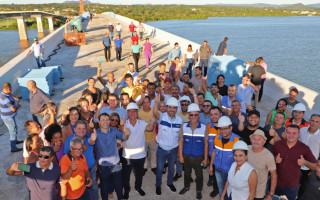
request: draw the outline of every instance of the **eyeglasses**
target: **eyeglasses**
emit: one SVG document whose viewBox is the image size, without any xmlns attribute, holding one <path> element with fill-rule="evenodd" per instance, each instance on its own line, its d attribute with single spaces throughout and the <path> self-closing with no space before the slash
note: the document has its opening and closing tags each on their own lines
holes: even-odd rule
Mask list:
<svg viewBox="0 0 320 200">
<path fill-rule="evenodd" d="M 45 155 L 47 156 L 40 154 L 37 156 L 40 158 L 44 157 L 42 158 L 47 159 L 51 158 L 50 157 L 50 156 Z"/>
<path fill-rule="evenodd" d="M 189 104 L 181 104 L 181 106 L 189 106 Z"/>
<path fill-rule="evenodd" d="M 194 117 L 195 116 L 196 117 L 200 115 L 198 114 L 189 114 L 190 117 Z"/>
<path fill-rule="evenodd" d="M 119 122 L 119 120 L 117 119 L 111 119 L 111 121 L 114 121 Z"/>
<path fill-rule="evenodd" d="M 225 128 L 220 128 L 220 131 L 224 131 L 229 130 L 229 127 Z"/>
<path fill-rule="evenodd" d="M 203 107 L 211 107 L 211 105 L 203 105 Z"/>
<path fill-rule="evenodd" d="M 82 151 L 83 149 L 84 148 L 75 149 L 77 148 L 70 147 L 75 151 Z"/>
</svg>

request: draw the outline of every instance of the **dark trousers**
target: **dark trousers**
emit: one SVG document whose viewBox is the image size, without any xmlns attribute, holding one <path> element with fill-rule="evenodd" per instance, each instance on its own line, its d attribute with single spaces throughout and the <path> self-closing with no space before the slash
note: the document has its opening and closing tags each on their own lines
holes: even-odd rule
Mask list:
<svg viewBox="0 0 320 200">
<path fill-rule="evenodd" d="M 123 47 L 116 47 L 115 52 L 116 50 L 116 58 L 119 62 L 121 60 L 122 48 Z"/>
<path fill-rule="evenodd" d="M 209 173 L 209 181 L 213 183 L 213 190 L 215 191 L 219 191 L 216 178 L 215 173 L 215 165 L 213 165 L 213 173 L 212 177 Z M 210 164 L 210 159 L 209 162 Z"/>
<path fill-rule="evenodd" d="M 129 192 L 130 190 L 130 177 L 132 169 L 136 170 L 135 171 L 135 189 L 137 190 L 141 189 L 142 185 L 142 181 L 144 172 L 144 166 L 145 158 L 140 158 L 142 159 L 125 159 L 123 165 L 123 186 L 124 190 Z"/>
<path fill-rule="evenodd" d="M 310 170 L 301 170 L 300 183 L 300 185 L 298 193 L 298 200 L 301 199 L 302 196 L 306 188 L 306 186 L 308 182 L 309 175 L 308 174 L 312 171 Z"/>
<path fill-rule="evenodd" d="M 88 186 L 85 190 L 85 191 L 82 195 L 82 196 L 76 199 L 72 199 L 75 200 L 85 200 L 89 199 L 89 195 Z"/>
<path fill-rule="evenodd" d="M 261 79 L 261 87 L 259 93 L 259 100 L 260 102 L 263 94 L 264 83 L 266 79 Z"/>
<path fill-rule="evenodd" d="M 111 60 L 111 50 L 110 52 L 111 47 L 109 46 L 104 48 L 105 58 L 107 62 Z"/>
<path fill-rule="evenodd" d="M 191 177 L 192 167 L 195 171 L 196 177 L 195 183 L 196 181 L 196 190 L 198 191 L 202 191 L 203 185 L 203 170 L 201 164 L 204 158 L 203 156 L 194 157 L 190 157 L 186 155 L 184 155 L 184 187 L 189 188 L 190 188 Z"/>
<path fill-rule="evenodd" d="M 288 200 L 296 200 L 296 199 L 298 188 L 294 188 L 282 187 L 276 187 L 276 189 L 275 194 L 280 196 L 285 195 L 287 196 Z"/>
<path fill-rule="evenodd" d="M 133 53 L 133 58 L 135 62 L 135 71 L 138 72 L 139 72 L 138 64 L 140 56 L 140 53 Z"/>
<path fill-rule="evenodd" d="M 123 197 L 122 192 L 121 173 L 121 165 L 119 164 L 113 166 L 107 167 L 109 166 L 98 166 L 98 172 L 100 180 L 101 186 L 101 191 L 100 189 L 102 199 L 104 200 L 108 200 L 108 193 L 111 193 L 115 189 L 117 196 L 118 199 L 122 199 Z"/>
</svg>

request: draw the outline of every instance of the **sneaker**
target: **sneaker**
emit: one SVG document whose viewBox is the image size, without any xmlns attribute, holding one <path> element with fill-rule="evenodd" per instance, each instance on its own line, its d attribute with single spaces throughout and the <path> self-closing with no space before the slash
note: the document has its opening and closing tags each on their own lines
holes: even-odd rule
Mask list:
<svg viewBox="0 0 320 200">
<path fill-rule="evenodd" d="M 209 178 L 208 183 L 207 181 L 207 185 L 208 187 L 213 186 L 213 179 Z"/>
<path fill-rule="evenodd" d="M 125 191 L 123 197 L 125 199 L 129 199 L 129 191 Z"/>
<path fill-rule="evenodd" d="M 194 181 L 192 177 L 190 177 L 190 182 L 193 183 Z"/>
<path fill-rule="evenodd" d="M 18 152 L 23 150 L 23 148 L 17 148 L 13 150 L 11 150 L 11 154 L 12 153 Z"/>
<path fill-rule="evenodd" d="M 176 189 L 174 185 L 172 183 L 171 185 L 167 185 L 170 189 L 172 192 L 176 192 Z"/>
<path fill-rule="evenodd" d="M 139 196 L 145 196 L 145 192 L 141 189 L 137 189 L 139 190 L 135 190 L 141 195 Z"/>
<path fill-rule="evenodd" d="M 152 168 L 151 171 L 156 175 L 157 168 Z"/>
<path fill-rule="evenodd" d="M 20 141 L 18 140 L 17 139 L 16 144 L 20 144 L 25 142 L 24 141 Z"/>
<path fill-rule="evenodd" d="M 217 190 L 215 190 L 210 193 L 210 197 L 215 198 L 213 197 L 217 196 L 218 193 L 219 195 L 219 191 Z"/>
<path fill-rule="evenodd" d="M 176 174 L 173 178 L 174 181 L 178 181 L 177 180 L 182 177 L 182 175 L 180 175 Z"/>
<path fill-rule="evenodd" d="M 161 195 L 161 187 L 156 187 L 156 193 L 157 195 Z"/>
<path fill-rule="evenodd" d="M 197 199 L 202 199 L 202 195 L 201 191 L 197 191 L 196 198 Z"/>
<path fill-rule="evenodd" d="M 188 188 L 184 187 L 179 193 L 181 195 L 185 194 L 189 189 L 190 191 L 190 188 Z"/>
</svg>

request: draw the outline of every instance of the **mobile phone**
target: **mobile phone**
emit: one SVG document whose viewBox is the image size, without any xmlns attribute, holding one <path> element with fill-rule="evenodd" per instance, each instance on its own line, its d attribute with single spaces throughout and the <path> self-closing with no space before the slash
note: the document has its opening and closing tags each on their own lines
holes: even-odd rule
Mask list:
<svg viewBox="0 0 320 200">
<path fill-rule="evenodd" d="M 26 164 L 20 163 L 18 165 L 18 169 L 24 172 L 28 172 L 29 174 L 30 170 L 30 166 Z"/>
</svg>

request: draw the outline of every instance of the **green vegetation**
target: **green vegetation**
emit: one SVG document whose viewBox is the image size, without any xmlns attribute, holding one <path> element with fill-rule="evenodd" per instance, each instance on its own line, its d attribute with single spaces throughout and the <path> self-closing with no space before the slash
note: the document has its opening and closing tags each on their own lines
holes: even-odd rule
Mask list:
<svg viewBox="0 0 320 200">
<path fill-rule="evenodd" d="M 93 11 L 99 14 L 105 12 L 113 12 L 136 20 L 147 21 L 169 20 L 176 19 L 206 19 L 209 17 L 232 17 L 255 16 L 300 16 L 315 15 L 320 16 L 320 9 L 318 8 L 307 7 L 302 5 L 291 6 L 287 7 L 251 7 L 229 6 L 223 6 L 203 5 L 199 6 L 187 5 L 116 5 L 90 4 L 85 4 L 85 10 Z M 0 12 L 13 11 L 29 11 L 37 9 L 38 10 L 64 16 L 78 15 L 79 11 L 79 4 L 39 4 L 17 5 L 12 4 L 10 5 L 0 5 Z M 0 30 L 14 29 L 18 28 L 14 19 L 5 19 L 0 21 Z M 36 23 L 35 18 L 27 22 L 27 28 L 36 28 Z M 59 22 L 55 22 L 56 27 L 63 24 L 63 20 Z M 44 27 L 46 27 L 48 23 L 46 19 L 43 19 Z"/>
</svg>

